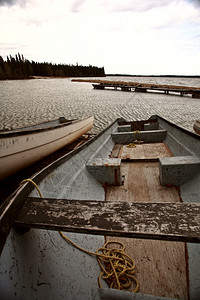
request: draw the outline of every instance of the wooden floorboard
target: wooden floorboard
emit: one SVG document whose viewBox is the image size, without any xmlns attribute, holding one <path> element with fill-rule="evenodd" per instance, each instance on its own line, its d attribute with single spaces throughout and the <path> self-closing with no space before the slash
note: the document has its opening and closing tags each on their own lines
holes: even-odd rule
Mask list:
<svg viewBox="0 0 200 300">
<path fill-rule="evenodd" d="M 124 243 L 126 247 L 126 253 L 134 259 L 136 264 L 136 271 L 135 275 L 140 284 L 140 292 L 146 294 L 169 297 L 183 299 L 188 299 L 187 282 L 187 265 L 186 256 L 187 256 L 185 243 L 162 241 L 126 238 L 120 238 L 118 237 L 114 239 Z M 124 186 L 118 187 L 108 187 L 106 191 L 106 200 L 109 201 L 122 201 L 151 202 L 169 202 L 178 203 L 180 202 L 179 191 L 174 187 L 164 187 L 160 185 L 159 178 L 159 164 L 154 162 L 145 163 L 139 162 L 137 163 L 122 163 L 122 172 L 125 177 Z M 113 237 L 106 237 L 106 241 L 114 240 Z"/>
<path fill-rule="evenodd" d="M 120 158 L 123 159 L 137 160 L 141 159 L 141 160 L 145 159 L 148 160 L 154 159 L 158 159 L 162 157 L 168 157 L 172 156 L 172 154 L 167 146 L 163 143 L 142 144 L 138 144 L 133 142 L 133 146 L 135 143 L 135 147 L 127 147 L 127 145 L 123 145 L 122 152 L 121 150 Z"/>
</svg>

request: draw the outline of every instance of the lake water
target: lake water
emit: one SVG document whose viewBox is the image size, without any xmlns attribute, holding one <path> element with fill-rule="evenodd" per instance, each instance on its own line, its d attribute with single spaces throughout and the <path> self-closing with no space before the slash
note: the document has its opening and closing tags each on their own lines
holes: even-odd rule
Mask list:
<svg viewBox="0 0 200 300">
<path fill-rule="evenodd" d="M 200 118 L 200 100 L 186 96 L 182 97 L 174 95 L 168 95 L 157 93 L 145 93 L 125 92 L 110 90 L 94 90 L 91 83 L 85 83 L 73 82 L 68 78 L 62 79 L 38 79 L 30 80 L 0 81 L 0 129 L 13 127 L 14 128 L 54 119 L 64 115 L 67 119 L 83 117 L 89 115 L 94 115 L 95 117 L 93 132 L 97 133 L 118 117 L 123 117 L 127 120 L 146 119 L 152 115 L 157 114 L 193 132 L 192 126 L 194 121 Z M 200 87 L 200 79 L 188 78 L 171 78 L 149 77 L 107 77 L 98 79 L 130 81 L 135 82 L 178 85 Z"/>
</svg>

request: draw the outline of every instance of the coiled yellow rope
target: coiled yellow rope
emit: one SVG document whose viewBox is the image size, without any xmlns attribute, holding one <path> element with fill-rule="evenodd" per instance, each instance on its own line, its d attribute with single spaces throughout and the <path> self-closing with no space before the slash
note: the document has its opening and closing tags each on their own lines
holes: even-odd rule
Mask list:
<svg viewBox="0 0 200 300">
<path fill-rule="evenodd" d="M 62 231 L 59 231 L 59 233 L 63 239 L 81 251 L 90 255 L 93 255 L 97 257 L 97 260 L 101 269 L 101 272 L 98 277 L 98 283 L 100 288 L 102 287 L 101 282 L 102 277 L 108 284 L 110 288 L 121 289 L 119 290 L 126 289 L 130 289 L 134 284 L 133 292 L 138 292 L 139 288 L 139 283 L 133 274 L 135 273 L 135 263 L 133 259 L 124 252 L 125 248 L 124 244 L 118 241 L 109 241 L 105 243 L 103 247 L 99 248 L 96 252 L 91 252 L 82 248 L 69 239 L 68 237 L 64 235 Z M 37 185 L 33 180 L 29 179 L 24 179 L 20 184 L 27 182 L 31 182 L 36 188 L 41 198 L 43 198 L 41 193 Z M 116 244 L 120 246 L 120 249 L 114 248 L 108 248 L 107 246 L 112 244 Z"/>
<path fill-rule="evenodd" d="M 103 247 L 98 249 L 96 252 L 97 253 L 88 251 L 80 247 L 74 243 L 60 231 L 59 232 L 63 239 L 64 239 L 78 249 L 90 255 L 95 255 L 99 264 L 101 271 L 98 278 L 98 283 L 100 288 L 102 287 L 101 282 L 102 277 L 108 284 L 110 288 L 121 289 L 119 290 L 125 289 L 129 289 L 133 283 L 134 285 L 133 292 L 138 292 L 139 288 L 139 283 L 137 279 L 133 275 L 135 272 L 135 263 L 133 259 L 124 252 L 125 248 L 124 244 L 118 241 L 110 241 L 105 243 Z M 112 249 L 106 248 L 110 244 L 116 244 L 120 245 L 121 249 L 110 248 Z"/>
<path fill-rule="evenodd" d="M 124 244 L 120 242 L 116 241 L 110 241 L 105 243 L 103 247 L 97 250 L 97 254 L 102 254 L 97 257 L 98 262 L 102 271 L 99 276 L 98 281 L 101 288 L 101 276 L 107 282 L 110 288 L 121 289 L 119 290 L 125 289 L 129 289 L 132 284 L 136 286 L 132 288 L 134 292 L 138 292 L 139 288 L 139 283 L 137 279 L 133 275 L 135 272 L 135 263 L 133 259 L 124 252 L 125 248 Z M 110 244 L 116 244 L 120 245 L 121 249 L 110 248 L 112 249 L 106 248 Z"/>
<path fill-rule="evenodd" d="M 130 148 L 135 148 L 136 146 L 136 144 L 140 144 L 144 142 L 141 140 L 141 132 L 138 130 L 133 132 L 136 134 L 138 133 L 139 137 L 139 141 L 137 140 L 136 140 L 133 142 L 128 144 L 127 147 Z"/>
</svg>

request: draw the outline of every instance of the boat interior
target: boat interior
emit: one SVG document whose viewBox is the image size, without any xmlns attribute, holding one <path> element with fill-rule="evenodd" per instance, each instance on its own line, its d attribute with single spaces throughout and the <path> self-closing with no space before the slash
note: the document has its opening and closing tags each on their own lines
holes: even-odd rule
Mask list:
<svg viewBox="0 0 200 300">
<path fill-rule="evenodd" d="M 180 186 L 189 181 L 196 176 L 199 177 L 200 165 L 199 159 L 186 148 L 184 149 L 184 144 L 177 146 L 181 149 L 180 156 L 175 156 L 177 144 L 172 151 L 165 141 L 166 136 L 166 132 L 156 121 L 145 125 L 144 123 L 134 122 L 129 125 L 119 127 L 117 132 L 113 134 L 113 138 L 116 142 L 108 159 L 93 159 L 89 164 L 89 169 L 96 178 L 100 178 L 99 172 L 91 169 L 91 164 L 94 169 L 104 169 L 104 175 L 100 177 L 104 178 L 105 198 L 106 201 L 117 201 L 159 203 L 169 205 L 169 203 L 183 203 L 181 195 Z M 127 248 L 127 254 L 135 259 L 137 270 L 137 277 L 140 283 L 140 293 L 182 299 L 188 299 L 188 251 L 185 243 L 181 242 L 167 241 L 166 237 L 160 240 L 140 239 L 118 237 L 114 239 L 125 244 Z M 153 233 L 158 232 L 160 227 L 157 221 L 156 213 L 159 214 L 159 210 L 147 221 L 150 224 L 149 231 Z M 181 225 L 178 219 L 177 212 L 173 216 L 177 227 Z M 106 236 L 106 241 L 112 241 L 114 236 Z M 169 223 L 165 222 L 167 227 L 172 225 Z M 147 223 L 142 225 L 144 230 Z M 146 133 L 140 130 L 145 128 Z M 110 167 L 110 173 L 108 176 L 108 170 Z M 116 168 L 114 174 L 112 168 Z M 130 137 L 132 134 L 132 142 Z M 147 214 L 147 210 L 143 212 Z M 165 217 L 168 218 L 166 213 Z"/>
</svg>

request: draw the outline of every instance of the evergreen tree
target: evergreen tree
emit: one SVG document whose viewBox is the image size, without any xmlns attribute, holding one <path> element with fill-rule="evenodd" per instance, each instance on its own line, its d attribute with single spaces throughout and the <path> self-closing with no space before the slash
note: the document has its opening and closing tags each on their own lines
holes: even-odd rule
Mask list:
<svg viewBox="0 0 200 300">
<path fill-rule="evenodd" d="M 76 63 L 76 65 L 54 64 L 45 62 L 41 63 L 36 62 L 32 61 L 32 62 L 24 59 L 24 56 L 19 53 L 14 56 L 8 55 L 5 62 L 0 55 L 0 80 L 7 79 L 20 79 L 29 78 L 32 76 L 37 76 L 60 77 L 86 77 L 93 76 L 91 77 L 100 76 L 105 76 L 104 68 L 95 67 L 91 65 L 87 66 L 82 66 Z"/>
</svg>

